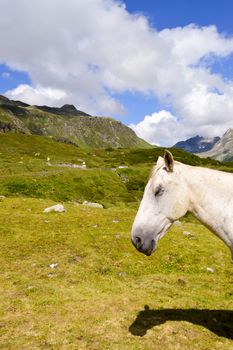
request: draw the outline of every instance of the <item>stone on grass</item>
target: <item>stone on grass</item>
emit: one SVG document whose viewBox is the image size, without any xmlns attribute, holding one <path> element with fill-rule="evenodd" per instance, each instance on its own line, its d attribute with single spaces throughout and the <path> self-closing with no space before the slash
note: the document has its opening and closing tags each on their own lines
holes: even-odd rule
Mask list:
<svg viewBox="0 0 233 350">
<path fill-rule="evenodd" d="M 181 278 L 178 278 L 177 283 L 178 281 L 178 284 L 183 286 L 187 284 L 186 283 L 185 279 Z"/>
<path fill-rule="evenodd" d="M 81 204 L 88 206 L 96 208 L 103 208 L 103 205 L 102 204 L 91 202 L 85 201 Z"/>
<path fill-rule="evenodd" d="M 57 267 L 58 265 L 58 263 L 53 263 L 48 266 L 53 269 Z"/>
<path fill-rule="evenodd" d="M 206 270 L 209 272 L 214 273 L 215 271 L 215 269 L 211 267 L 207 267 Z"/>
<path fill-rule="evenodd" d="M 183 231 L 183 235 L 189 238 L 194 238 L 195 236 L 191 233 L 188 231 Z"/>
<path fill-rule="evenodd" d="M 59 204 L 52 206 L 45 209 L 44 208 L 44 212 L 48 213 L 51 212 L 60 212 L 58 213 L 62 212 L 65 212 L 66 210 L 63 205 Z"/>
</svg>

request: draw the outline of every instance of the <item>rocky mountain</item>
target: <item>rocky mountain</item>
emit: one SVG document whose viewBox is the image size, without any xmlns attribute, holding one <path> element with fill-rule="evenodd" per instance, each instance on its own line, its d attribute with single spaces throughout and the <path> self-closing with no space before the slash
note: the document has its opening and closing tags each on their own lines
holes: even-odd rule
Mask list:
<svg viewBox="0 0 233 350">
<path fill-rule="evenodd" d="M 59 141 L 75 144 L 76 146 L 85 147 L 105 148 L 107 147 L 144 148 L 151 147 L 148 143 L 136 136 L 134 131 L 120 122 L 111 118 L 103 117 L 95 117 L 77 109 L 72 105 L 65 105 L 60 108 L 44 106 L 32 106 L 23 102 L 10 100 L 4 96 L 0 96 L 0 132 L 14 132 L 28 134 L 44 135 L 52 137 Z"/>
<path fill-rule="evenodd" d="M 200 153 L 205 152 L 211 150 L 216 143 L 220 140 L 220 137 L 209 138 L 205 138 L 201 136 L 197 135 L 197 136 L 190 138 L 184 141 L 181 141 L 175 144 L 173 147 L 176 148 L 182 149 L 188 152 L 193 153 Z"/>
<path fill-rule="evenodd" d="M 198 155 L 201 157 L 209 157 L 217 160 L 226 162 L 227 161 L 232 161 L 233 159 L 233 129 L 231 128 L 226 131 L 226 132 L 219 141 L 215 144 L 213 148 L 207 152 L 205 152 Z"/>
</svg>

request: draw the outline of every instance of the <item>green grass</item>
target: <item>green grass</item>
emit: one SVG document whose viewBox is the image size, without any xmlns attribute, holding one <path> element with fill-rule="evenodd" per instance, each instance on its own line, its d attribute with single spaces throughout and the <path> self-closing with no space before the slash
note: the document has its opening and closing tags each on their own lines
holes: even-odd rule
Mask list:
<svg viewBox="0 0 233 350">
<path fill-rule="evenodd" d="M 4 194 L 8 197 L 0 201 L 0 264 L 1 268 L 0 283 L 0 349 L 13 350 L 23 349 L 92 350 L 145 350 L 149 349 L 186 350 L 233 349 L 233 273 L 230 253 L 223 243 L 189 215 L 184 218 L 182 226 L 173 226 L 159 244 L 157 252 L 149 258 L 135 251 L 130 241 L 131 226 L 152 165 L 159 155 L 163 155 L 164 149 L 160 148 L 139 150 L 115 149 L 88 150 L 57 142 L 47 137 L 13 134 L 0 134 L 0 195 Z M 209 159 L 205 160 L 179 150 L 172 150 L 176 159 L 189 164 L 207 166 L 232 171 L 232 164 L 225 165 Z M 68 210 L 64 213 L 43 213 L 44 208 L 60 201 Z M 83 170 L 58 167 L 62 163 L 79 164 L 84 159 L 88 170 Z M 83 200 L 97 201 L 109 209 L 96 209 L 80 205 Z M 195 237 L 187 238 L 182 231 L 190 231 Z M 118 165 L 127 165 L 127 169 L 118 169 Z M 208 272 L 206 268 L 214 268 L 214 273 Z M 46 163 L 49 156 L 52 167 Z M 56 268 L 51 268 L 50 264 L 58 264 Z"/>
<path fill-rule="evenodd" d="M 55 213 L 43 213 L 43 209 L 54 203 L 49 200 L 22 198 L 7 198 L 0 203 L 0 247 L 1 251 L 0 260 L 1 267 L 0 288 L 0 349 L 105 349 L 172 349 L 233 349 L 233 316 L 231 311 L 233 306 L 233 272 L 229 252 L 222 242 L 197 222 L 183 223 L 182 227 L 174 226 L 159 244 L 158 251 L 149 258 L 137 252 L 130 242 L 130 229 L 136 210 L 125 207 L 116 207 L 108 209 L 97 209 L 66 203 L 67 212 L 59 214 Z M 183 230 L 189 230 L 194 236 L 193 240 L 182 235 Z M 215 269 L 214 273 L 207 272 L 207 266 Z M 49 267 L 53 262 L 58 264 L 56 268 Z"/>
<path fill-rule="evenodd" d="M 48 137 L 17 134 L 0 134 L 0 193 L 9 196 L 24 196 L 51 199 L 57 201 L 66 201 L 81 202 L 85 200 L 92 201 L 97 201 L 107 207 L 124 203 L 138 203 L 142 196 L 151 169 L 157 158 L 165 153 L 163 148 L 141 149 L 96 149 L 88 150 L 58 142 Z M 180 150 L 172 150 L 176 160 L 189 164 L 223 168 L 222 163 L 209 159 L 203 159 Z M 63 163 L 81 164 L 84 160 L 88 166 L 86 170 L 59 167 Z M 232 171 L 232 166 L 223 165 L 225 170 Z M 120 165 L 128 166 L 126 169 L 118 169 Z M 49 156 L 51 167 L 46 163 Z"/>
</svg>

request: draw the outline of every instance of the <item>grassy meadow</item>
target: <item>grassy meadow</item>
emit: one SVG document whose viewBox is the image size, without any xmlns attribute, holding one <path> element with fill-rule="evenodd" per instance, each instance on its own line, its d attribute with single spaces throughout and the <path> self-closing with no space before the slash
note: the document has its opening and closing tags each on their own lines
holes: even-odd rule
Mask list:
<svg viewBox="0 0 233 350">
<path fill-rule="evenodd" d="M 186 216 L 179 225 L 173 225 L 169 232 L 159 243 L 157 252 L 150 257 L 138 253 L 130 242 L 130 229 L 151 167 L 158 154 L 162 154 L 163 149 L 135 150 L 86 150 L 56 142 L 48 138 L 8 134 L 0 136 L 0 195 L 7 196 L 0 201 L 0 267 L 0 348 L 13 350 L 24 349 L 94 350 L 189 349 L 207 350 L 212 349 L 233 349 L 233 271 L 230 253 L 223 243 L 193 218 Z M 211 160 L 202 160 L 175 149 L 175 158 L 193 164 L 231 169 Z M 44 208 L 62 201 L 67 211 L 63 213 L 43 213 Z M 84 160 L 88 166 L 86 170 L 57 166 L 63 163 L 79 164 Z M 80 204 L 84 200 L 96 201 L 103 204 L 105 209 L 91 208 Z M 118 169 L 121 164 L 129 168 Z M 51 165 L 46 163 L 49 156 Z"/>
</svg>

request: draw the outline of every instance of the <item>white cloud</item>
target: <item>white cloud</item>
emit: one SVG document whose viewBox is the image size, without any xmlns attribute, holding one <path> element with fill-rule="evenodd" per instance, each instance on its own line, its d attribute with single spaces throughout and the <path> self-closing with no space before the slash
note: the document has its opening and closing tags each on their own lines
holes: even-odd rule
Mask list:
<svg viewBox="0 0 233 350">
<path fill-rule="evenodd" d="M 184 65 L 197 64 L 201 58 L 212 54 L 213 55 L 224 57 L 232 53 L 233 40 L 220 35 L 217 31 L 215 26 L 213 25 L 206 27 L 199 27 L 192 24 L 183 27 L 179 27 L 171 29 L 166 29 L 161 31 L 159 35 L 170 47 L 174 56 Z"/>
<path fill-rule="evenodd" d="M 137 124 L 130 124 L 129 126 L 136 132 L 138 136 L 144 139 L 153 144 L 164 146 L 164 145 L 171 146 L 175 144 L 179 140 L 182 135 L 185 136 L 183 125 L 179 123 L 175 117 L 169 111 L 163 110 L 156 113 L 149 115 L 145 116 L 143 120 Z"/>
<path fill-rule="evenodd" d="M 165 111 L 152 114 L 158 131 L 160 127 L 160 133 L 156 132 L 154 138 L 150 135 L 150 141 L 156 143 L 168 139 L 165 125 L 172 125 L 174 136 L 170 135 L 170 139 L 180 138 L 193 132 L 198 133 L 212 134 L 219 130 L 218 135 L 229 125 L 233 114 L 233 82 L 225 80 L 219 75 L 211 73 L 212 59 L 225 57 L 233 53 L 233 38 L 220 34 L 215 26 L 199 27 L 194 25 L 164 30 L 158 32 L 150 26 L 144 15 L 130 15 L 122 3 L 111 0 L 17 0 L 0 0 L 0 39 L 1 43 L 0 62 L 7 63 L 11 68 L 27 71 L 32 82 L 32 87 L 24 85 L 6 93 L 10 97 L 15 96 L 30 103 L 39 104 L 48 104 L 56 106 L 66 103 L 74 103 L 77 107 L 90 113 L 107 115 L 124 113 L 125 109 L 113 94 L 129 91 L 145 94 L 149 93 L 172 107 L 174 115 L 166 120 Z M 146 118 L 134 129 L 139 133 L 146 123 Z"/>
<path fill-rule="evenodd" d="M 21 84 L 16 88 L 12 90 L 6 92 L 6 94 L 10 99 L 17 100 L 23 100 L 32 105 L 38 104 L 39 105 L 47 104 L 49 105 L 54 103 L 57 101 L 61 102 L 62 101 L 65 103 L 67 96 L 66 92 L 58 89 L 54 89 L 47 87 L 48 88 L 40 87 L 34 88 L 26 84 Z"/>
</svg>

